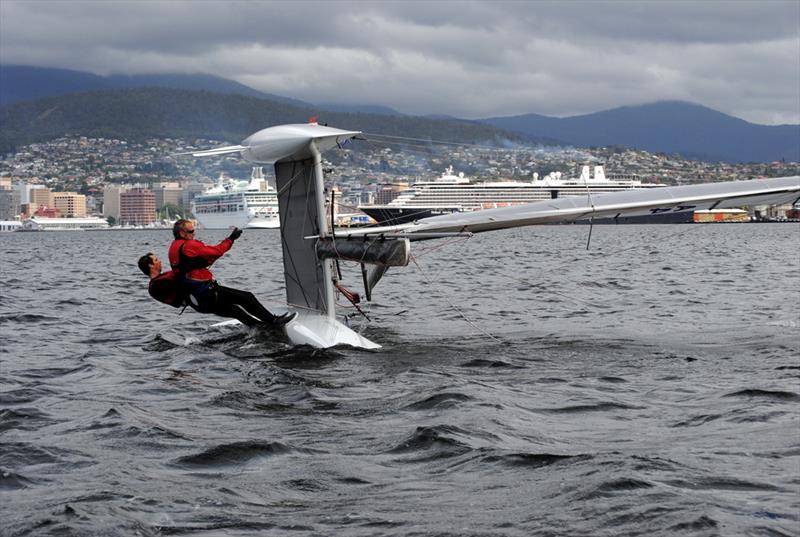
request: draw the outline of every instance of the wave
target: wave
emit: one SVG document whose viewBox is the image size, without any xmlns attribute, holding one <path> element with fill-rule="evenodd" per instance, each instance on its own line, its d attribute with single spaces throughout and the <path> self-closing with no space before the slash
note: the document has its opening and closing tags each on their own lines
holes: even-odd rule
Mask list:
<svg viewBox="0 0 800 537">
<path fill-rule="evenodd" d="M 524 369 L 524 367 L 501 360 L 492 360 L 481 358 L 471 360 L 462 364 L 462 367 L 487 368 L 501 368 L 520 369 Z"/>
<path fill-rule="evenodd" d="M 295 450 L 284 444 L 279 442 L 245 441 L 214 446 L 199 453 L 182 456 L 176 460 L 177 465 L 189 466 L 214 467 L 245 464 L 254 459 L 291 453 Z"/>
<path fill-rule="evenodd" d="M 15 313 L 9 314 L 0 315 L 0 325 L 8 323 L 9 324 L 27 324 L 50 323 L 62 323 L 63 321 L 60 317 L 31 313 Z"/>
<path fill-rule="evenodd" d="M 417 462 L 446 458 L 461 455 L 473 450 L 468 444 L 458 439 L 457 436 L 470 437 L 469 432 L 454 426 L 439 425 L 437 426 L 418 427 L 407 439 L 388 451 L 389 454 L 412 455 L 416 454 L 420 457 L 410 460 Z"/>
<path fill-rule="evenodd" d="M 500 463 L 511 467 L 538 468 L 548 466 L 566 461 L 585 461 L 590 460 L 594 457 L 587 455 L 564 455 L 545 453 L 510 453 L 506 454 L 493 454 L 483 457 L 482 461 L 488 463 Z"/>
<path fill-rule="evenodd" d="M 473 400 L 473 398 L 467 395 L 459 393 L 438 393 L 420 401 L 401 407 L 405 410 L 428 410 L 436 408 L 447 408 L 457 406 L 461 403 Z"/>
<path fill-rule="evenodd" d="M 770 399 L 780 401 L 795 401 L 800 400 L 800 396 L 796 393 L 787 391 L 775 390 L 751 389 L 744 389 L 742 390 L 726 394 L 722 397 L 738 397 L 755 398 Z"/>
<path fill-rule="evenodd" d="M 570 414 L 592 412 L 603 412 L 619 410 L 640 410 L 647 407 L 613 402 L 599 402 L 594 404 L 576 405 L 553 408 L 544 408 L 536 409 L 536 411 L 544 413 L 563 414 Z"/>
<path fill-rule="evenodd" d="M 20 474 L 0 466 L 0 491 L 6 490 L 7 491 L 27 488 L 28 486 L 35 485 L 36 482 Z"/>
<path fill-rule="evenodd" d="M 8 430 L 29 430 L 27 431 L 37 430 L 43 426 L 56 422 L 49 415 L 35 408 L 24 408 L 8 409 L 0 410 L 0 432 Z"/>
</svg>

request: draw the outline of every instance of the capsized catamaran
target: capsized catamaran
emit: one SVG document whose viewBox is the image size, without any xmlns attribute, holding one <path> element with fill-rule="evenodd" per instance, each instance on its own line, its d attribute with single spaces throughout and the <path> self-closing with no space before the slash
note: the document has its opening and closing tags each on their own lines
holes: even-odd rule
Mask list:
<svg viewBox="0 0 800 537">
<path fill-rule="evenodd" d="M 510 207 L 432 217 L 400 225 L 339 231 L 334 235 L 326 216 L 321 153 L 359 136 L 360 132 L 342 130 L 310 123 L 270 127 L 257 132 L 237 145 L 191 153 L 198 157 L 237 153 L 250 162 L 274 165 L 278 192 L 284 272 L 288 306 L 299 313 L 297 318 L 285 327 L 287 335 L 294 344 L 305 344 L 320 348 L 344 345 L 372 349 L 381 347 L 352 330 L 336 319 L 334 260 L 350 260 L 361 264 L 367 298 L 390 266 L 406 266 L 410 259 L 410 242 L 531 225 L 603 218 L 738 207 L 765 204 L 796 203 L 800 198 L 800 176 L 671 187 L 649 190 L 636 190 L 581 197 L 555 199 Z"/>
</svg>

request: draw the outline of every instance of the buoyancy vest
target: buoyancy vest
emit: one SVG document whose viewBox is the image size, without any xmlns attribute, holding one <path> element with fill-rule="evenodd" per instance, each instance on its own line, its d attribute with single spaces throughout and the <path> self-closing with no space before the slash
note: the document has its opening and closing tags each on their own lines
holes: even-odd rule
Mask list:
<svg viewBox="0 0 800 537">
<path fill-rule="evenodd" d="M 184 283 L 185 279 L 182 268 L 185 258 L 182 244 L 179 250 L 179 265 L 173 269 L 163 273 L 156 277 L 151 279 L 149 283 L 148 290 L 151 297 L 158 301 L 177 308 L 185 307 L 188 303 L 188 292 Z"/>
<path fill-rule="evenodd" d="M 186 303 L 186 295 L 183 288 L 181 274 L 173 270 L 169 270 L 150 280 L 148 290 L 151 297 L 160 302 L 167 304 L 176 308 L 182 308 Z"/>
</svg>

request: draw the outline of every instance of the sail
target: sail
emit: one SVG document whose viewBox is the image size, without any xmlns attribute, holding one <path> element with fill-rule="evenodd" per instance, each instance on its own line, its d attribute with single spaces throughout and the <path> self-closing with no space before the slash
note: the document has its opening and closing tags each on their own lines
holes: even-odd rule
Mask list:
<svg viewBox="0 0 800 537">
<path fill-rule="evenodd" d="M 770 205 L 796 202 L 800 197 L 800 176 L 645 189 L 599 194 L 590 196 L 561 198 L 503 208 L 457 213 L 421 219 L 415 222 L 401 225 L 358 229 L 337 233 L 339 238 L 396 233 L 407 235 L 410 240 L 421 240 L 435 237 L 434 233 L 451 232 L 468 232 L 473 233 L 539 224 L 571 222 L 593 218 L 609 218 L 692 211 L 706 209 L 719 209 L 758 205 Z"/>
<path fill-rule="evenodd" d="M 361 133 L 356 131 L 345 131 L 315 124 L 299 124 L 278 126 L 261 130 L 244 140 L 241 145 L 245 147 L 241 153 L 246 160 L 258 163 L 274 163 L 278 197 L 287 303 L 293 306 L 323 312 L 333 316 L 334 305 L 329 260 L 319 260 L 315 248 L 316 241 L 303 238 L 309 235 L 325 236 L 328 232 L 328 225 L 325 213 L 325 195 L 321 164 L 321 152 L 341 144 Z"/>
</svg>

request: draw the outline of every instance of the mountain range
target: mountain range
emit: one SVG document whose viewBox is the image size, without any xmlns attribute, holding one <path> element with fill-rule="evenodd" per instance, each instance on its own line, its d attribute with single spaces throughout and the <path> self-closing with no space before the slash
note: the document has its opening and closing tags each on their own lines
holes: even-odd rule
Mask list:
<svg viewBox="0 0 800 537">
<path fill-rule="evenodd" d="M 410 137 L 425 136 L 452 141 L 474 142 L 505 138 L 582 147 L 621 146 L 709 161 L 743 162 L 800 161 L 800 125 L 767 126 L 754 124 L 694 103 L 671 101 L 616 108 L 591 114 L 562 118 L 533 114 L 468 121 L 436 115 L 423 117 L 404 115 L 386 106 L 324 103 L 314 104 L 291 98 L 262 92 L 236 82 L 207 74 L 127 75 L 100 76 L 85 72 L 25 66 L 0 65 L 0 118 L 5 129 L 0 134 L 0 150 L 68 132 L 166 135 L 166 133 L 222 138 L 238 142 L 243 136 L 269 125 L 286 121 L 302 122 L 314 114 L 335 126 Z M 100 108 L 109 114 L 109 118 L 98 117 L 92 108 Z M 57 109 L 43 118 L 35 115 L 49 109 Z M 170 107 L 166 115 L 155 112 Z M 144 95 L 157 101 L 143 101 Z M 156 87 L 174 91 L 154 91 Z M 167 118 L 176 123 L 166 125 Z"/>
<path fill-rule="evenodd" d="M 445 140 L 468 144 L 504 144 L 508 142 L 529 143 L 525 136 L 504 131 L 490 125 L 472 122 L 435 120 L 417 117 L 335 112 L 322 112 L 317 108 L 298 106 L 263 98 L 195 90 L 149 87 L 80 92 L 42 98 L 0 107 L 0 155 L 21 145 L 53 139 L 67 134 L 141 141 L 148 138 L 212 139 L 236 144 L 252 133 L 268 126 L 289 123 L 306 123 L 310 117 L 319 116 L 319 121 L 349 130 L 358 130 L 371 135 L 383 134 L 394 137 L 379 145 L 401 150 L 402 138 L 429 140 Z M 414 150 L 426 150 L 417 142 L 408 140 Z"/>
<path fill-rule="evenodd" d="M 534 114 L 484 119 L 484 123 L 523 134 L 536 136 L 546 132 L 552 138 L 567 141 L 579 147 L 600 146 L 614 146 L 633 147 L 653 152 L 679 154 L 686 158 L 698 160 L 736 162 L 767 162 L 779 160 L 800 161 L 800 125 L 768 126 L 753 124 L 700 105 L 677 101 L 664 101 L 645 105 L 622 107 L 590 114 L 563 118 L 555 118 Z"/>
</svg>

